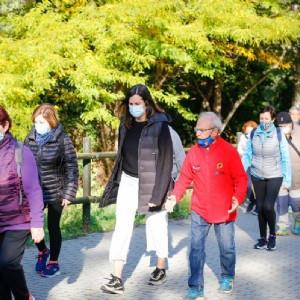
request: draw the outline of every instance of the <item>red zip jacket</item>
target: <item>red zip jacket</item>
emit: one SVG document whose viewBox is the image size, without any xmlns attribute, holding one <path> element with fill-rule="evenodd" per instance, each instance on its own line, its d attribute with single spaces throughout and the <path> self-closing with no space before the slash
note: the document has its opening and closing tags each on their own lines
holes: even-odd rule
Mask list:
<svg viewBox="0 0 300 300">
<path fill-rule="evenodd" d="M 193 190 L 191 202 L 191 209 L 202 217 L 209 223 L 218 223 L 229 222 L 235 220 L 237 215 L 236 211 L 230 214 L 228 212 L 232 204 L 232 196 L 236 197 L 240 205 L 244 200 L 247 184 L 247 176 L 242 165 L 241 160 L 237 151 L 233 146 L 219 136 L 216 141 L 207 148 L 201 148 L 198 144 L 193 146 L 189 151 L 184 162 L 172 194 L 176 197 L 178 203 L 193 180 Z"/>
</svg>

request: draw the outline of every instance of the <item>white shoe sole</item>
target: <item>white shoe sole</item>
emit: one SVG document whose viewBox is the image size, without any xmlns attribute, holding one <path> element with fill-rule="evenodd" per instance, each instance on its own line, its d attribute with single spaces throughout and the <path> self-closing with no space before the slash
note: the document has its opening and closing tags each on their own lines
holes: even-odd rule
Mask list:
<svg viewBox="0 0 300 300">
<path fill-rule="evenodd" d="M 40 276 L 45 278 L 49 278 L 54 277 L 61 274 L 60 271 L 58 271 L 52 275 L 46 275 L 42 273 L 40 273 Z"/>
<path fill-rule="evenodd" d="M 108 287 L 105 285 L 104 284 L 101 288 L 102 291 L 107 292 L 113 294 L 123 294 L 124 292 L 124 290 L 117 290 L 113 288 Z"/>
<path fill-rule="evenodd" d="M 165 278 L 161 280 L 156 282 L 157 281 L 149 281 L 148 284 L 149 285 L 155 286 L 164 284 L 167 280 L 167 278 Z"/>
</svg>

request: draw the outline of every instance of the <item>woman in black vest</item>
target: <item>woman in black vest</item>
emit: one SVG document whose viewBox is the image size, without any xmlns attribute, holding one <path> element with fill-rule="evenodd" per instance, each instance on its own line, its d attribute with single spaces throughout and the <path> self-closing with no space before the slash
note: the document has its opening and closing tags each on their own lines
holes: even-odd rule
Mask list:
<svg viewBox="0 0 300 300">
<path fill-rule="evenodd" d="M 117 157 L 111 177 L 101 199 L 100 208 L 116 202 L 116 225 L 111 244 L 109 258 L 114 266 L 114 270 L 108 283 L 100 288 L 106 292 L 121 294 L 124 290 L 122 275 L 123 267 L 126 261 L 132 234 L 136 211 L 140 214 L 146 214 L 147 220 L 146 224 L 147 250 L 155 250 L 158 258 L 157 267 L 150 276 L 149 285 L 158 285 L 166 282 L 165 260 L 168 254 L 167 212 L 162 208 L 171 185 L 171 177 L 173 162 L 173 153 L 172 142 L 168 125 L 171 121 L 170 117 L 163 112 L 154 102 L 146 86 L 139 84 L 132 87 L 128 92 L 122 106 L 124 110 L 119 129 L 119 145 Z"/>
<path fill-rule="evenodd" d="M 60 274 L 58 260 L 61 247 L 62 239 L 60 227 L 60 220 L 63 208 L 66 207 L 75 199 L 78 186 L 78 165 L 75 150 L 70 138 L 63 133 L 63 126 L 59 121 L 57 112 L 51 104 L 45 103 L 35 109 L 32 115 L 32 120 L 34 125 L 25 140 L 25 144 L 29 146 L 35 158 L 39 173 L 40 182 L 43 192 L 44 206 L 48 208 L 48 228 L 50 240 L 50 250 L 46 245 L 44 240 L 36 244 L 39 251 L 38 256 L 38 260 L 35 267 L 36 271 L 43 277 L 51 277 Z M 50 259 L 48 265 L 47 262 L 50 255 Z"/>
</svg>

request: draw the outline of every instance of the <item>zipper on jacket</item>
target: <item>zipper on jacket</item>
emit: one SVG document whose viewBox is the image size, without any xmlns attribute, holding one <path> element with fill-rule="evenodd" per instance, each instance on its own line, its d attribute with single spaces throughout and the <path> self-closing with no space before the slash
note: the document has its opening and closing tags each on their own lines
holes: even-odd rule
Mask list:
<svg viewBox="0 0 300 300">
<path fill-rule="evenodd" d="M 38 146 L 37 161 L 38 171 L 41 183 L 42 186 L 43 181 L 41 167 L 42 167 L 41 165 L 42 151 L 42 147 Z"/>
<path fill-rule="evenodd" d="M 210 182 L 209 177 L 210 167 L 209 154 L 210 152 L 209 147 L 207 148 L 206 149 L 205 155 L 206 159 L 206 170 L 207 168 L 206 178 L 208 178 L 207 182 L 208 184 L 208 195 L 210 195 Z"/>
</svg>

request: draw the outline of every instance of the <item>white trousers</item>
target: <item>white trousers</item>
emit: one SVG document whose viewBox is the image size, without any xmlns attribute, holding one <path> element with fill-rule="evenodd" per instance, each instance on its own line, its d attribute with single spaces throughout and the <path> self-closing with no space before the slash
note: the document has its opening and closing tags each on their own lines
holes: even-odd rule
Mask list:
<svg viewBox="0 0 300 300">
<path fill-rule="evenodd" d="M 138 195 L 139 179 L 128 175 L 123 172 L 121 178 L 117 199 L 116 208 L 116 224 L 111 243 L 109 255 L 109 261 L 113 262 L 116 260 L 121 260 L 126 263 L 129 248 L 132 235 L 135 217 L 138 206 Z M 168 218 L 167 211 L 163 210 L 158 212 L 150 213 L 146 213 L 146 227 L 147 251 L 156 251 L 156 255 L 160 258 L 168 258 Z"/>
<path fill-rule="evenodd" d="M 283 191 L 282 187 L 279 192 L 279 194 L 277 198 L 277 223 L 278 227 L 287 227 L 287 229 L 290 225 L 289 215 L 288 210 L 288 206 L 291 205 L 292 207 L 292 215 L 295 221 L 299 221 L 300 219 L 300 189 L 294 190 L 288 190 L 284 189 Z"/>
</svg>

